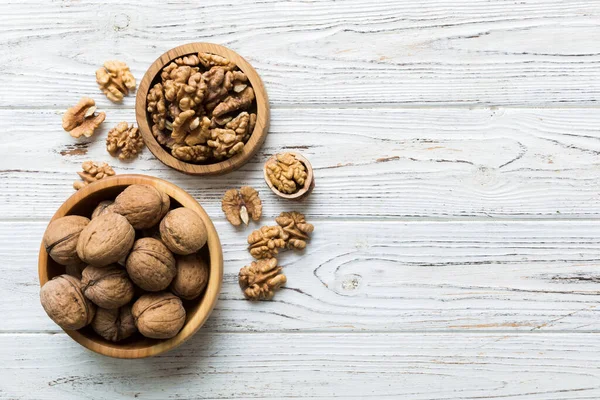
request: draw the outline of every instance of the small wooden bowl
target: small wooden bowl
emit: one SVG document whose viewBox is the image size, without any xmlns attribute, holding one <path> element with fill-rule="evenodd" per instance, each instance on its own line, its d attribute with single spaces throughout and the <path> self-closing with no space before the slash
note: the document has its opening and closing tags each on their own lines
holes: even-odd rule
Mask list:
<svg viewBox="0 0 600 400">
<path fill-rule="evenodd" d="M 312 166 L 309 161 L 305 157 L 298 153 L 292 152 L 285 152 L 295 156 L 295 158 L 304 164 L 307 171 L 307 178 L 303 187 L 293 194 L 288 194 L 280 192 L 270 181 L 267 175 L 267 166 L 276 161 L 276 155 L 271 156 L 265 163 L 263 168 L 264 178 L 270 189 L 277 195 L 282 198 L 292 200 L 299 200 L 309 195 L 315 187 L 314 175 Z"/>
<path fill-rule="evenodd" d="M 137 90 L 136 101 L 136 119 L 145 144 L 150 150 L 162 163 L 183 173 L 202 176 L 223 174 L 237 169 L 246 163 L 255 155 L 266 139 L 270 122 L 270 110 L 267 93 L 263 83 L 256 71 L 245 59 L 235 52 L 225 47 L 216 44 L 204 43 L 191 43 L 171 49 L 159 57 L 150 67 L 145 74 Z M 159 144 L 151 131 L 151 121 L 147 111 L 147 95 L 151 87 L 158 81 L 161 70 L 176 58 L 199 52 L 206 52 L 222 56 L 234 62 L 238 67 L 248 78 L 256 96 L 257 112 L 257 120 L 253 133 L 241 152 L 230 158 L 222 161 L 210 164 L 193 164 L 182 161 L 174 157 Z"/>
<path fill-rule="evenodd" d="M 80 215 L 89 217 L 95 207 L 100 201 L 113 199 L 128 186 L 134 184 L 148 184 L 171 196 L 171 209 L 180 205 L 192 209 L 200 215 L 208 231 L 208 243 L 199 253 L 210 266 L 209 282 L 203 296 L 190 301 L 183 300 L 187 315 L 185 324 L 182 329 L 175 337 L 165 340 L 148 339 L 137 333 L 128 339 L 114 343 L 106 340 L 98 335 L 88 326 L 77 331 L 65 330 L 68 335 L 81 345 L 97 353 L 116 358 L 142 358 L 157 355 L 177 347 L 192 336 L 205 322 L 215 306 L 220 291 L 223 278 L 223 262 L 222 249 L 218 235 L 208 215 L 195 199 L 179 187 L 160 179 L 142 175 L 116 175 L 93 183 L 79 190 L 64 202 L 54 215 L 51 221 L 67 215 Z M 48 255 L 42 242 L 39 255 L 39 277 L 41 286 L 54 277 L 65 273 L 65 267 L 54 262 Z"/>
</svg>

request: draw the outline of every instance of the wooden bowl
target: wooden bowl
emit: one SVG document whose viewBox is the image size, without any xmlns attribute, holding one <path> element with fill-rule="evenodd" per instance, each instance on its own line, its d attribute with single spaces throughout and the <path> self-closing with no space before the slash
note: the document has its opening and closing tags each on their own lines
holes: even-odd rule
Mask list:
<svg viewBox="0 0 600 400">
<path fill-rule="evenodd" d="M 98 335 L 88 326 L 77 331 L 65 330 L 68 335 L 81 345 L 97 353 L 116 358 L 142 358 L 157 355 L 177 347 L 192 336 L 205 322 L 215 306 L 221 287 L 223 276 L 223 263 L 222 250 L 218 235 L 208 215 L 195 199 L 179 187 L 160 179 L 142 175 L 118 175 L 95 182 L 79 190 L 64 202 L 54 215 L 51 221 L 67 215 L 79 215 L 90 217 L 93 210 L 100 201 L 113 199 L 128 186 L 134 184 L 148 184 L 171 196 L 171 209 L 180 205 L 192 209 L 200 215 L 208 231 L 208 242 L 199 253 L 210 266 L 209 282 L 203 295 L 191 301 L 182 300 L 187 313 L 186 321 L 181 331 L 173 338 L 164 340 L 148 339 L 137 333 L 128 339 L 115 343 L 106 340 Z M 51 260 L 42 242 L 39 255 L 39 277 L 41 286 L 54 277 L 65 273 L 65 267 Z"/>
<path fill-rule="evenodd" d="M 264 165 L 263 169 L 264 179 L 271 190 L 277 195 L 282 198 L 292 200 L 299 200 L 307 196 L 311 193 L 315 186 L 314 174 L 312 166 L 309 161 L 305 157 L 298 153 L 292 152 L 285 152 L 296 156 L 294 157 L 305 165 L 307 173 L 307 178 L 303 187 L 296 192 L 291 194 L 280 192 L 270 181 L 267 174 L 267 166 L 276 161 L 277 154 L 270 157 Z"/>
<path fill-rule="evenodd" d="M 137 90 L 136 101 L 136 119 L 145 144 L 156 157 L 164 164 L 181 172 L 193 175 L 217 175 L 233 171 L 248 162 L 256 153 L 262 145 L 267 135 L 270 121 L 270 110 L 267 93 L 263 83 L 256 71 L 245 59 L 235 52 L 223 46 L 207 43 L 191 43 L 171 49 L 159 57 L 150 67 L 145 74 Z M 232 61 L 246 74 L 255 93 L 257 108 L 257 120 L 253 133 L 241 152 L 230 158 L 222 161 L 210 164 L 193 164 L 182 161 L 174 157 L 159 144 L 151 131 L 151 121 L 147 111 L 147 95 L 150 89 L 160 78 L 162 68 L 177 58 L 199 52 L 206 52 L 222 56 Z"/>
</svg>

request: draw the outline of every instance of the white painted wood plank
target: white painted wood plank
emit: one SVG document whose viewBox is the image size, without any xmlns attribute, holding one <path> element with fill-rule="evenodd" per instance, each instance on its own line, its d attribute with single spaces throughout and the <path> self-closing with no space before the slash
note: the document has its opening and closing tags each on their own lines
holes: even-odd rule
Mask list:
<svg viewBox="0 0 600 400">
<path fill-rule="evenodd" d="M 483 2 L 476 0 L 343 1 L 326 0 L 305 2 L 269 1 L 211 2 L 190 7 L 189 3 L 149 1 L 142 7 L 135 1 L 19 1 L 2 2 L 0 13 L 4 17 L 0 32 L 0 74 L 3 86 L 0 102 L 1 107 L 27 107 L 68 106 L 84 95 L 93 95 L 103 107 L 108 103 L 95 85 L 94 72 L 105 60 L 117 58 L 127 62 L 138 80 L 158 56 L 174 46 L 193 41 L 216 42 L 230 47 L 249 59 L 263 78 L 274 106 L 327 104 L 476 105 L 534 105 L 597 104 L 600 90 L 600 4 L 593 0 L 544 0 Z M 131 108 L 135 100 L 131 96 L 124 103 Z"/>
<path fill-rule="evenodd" d="M 278 257 L 288 279 L 287 288 L 278 293 L 274 301 L 255 304 L 244 300 L 237 282 L 237 271 L 252 260 L 246 249 L 245 237 L 251 230 L 240 232 L 226 223 L 217 223 L 217 229 L 223 244 L 225 264 L 223 288 L 218 304 L 205 329 L 209 331 L 228 332 L 299 330 L 324 331 L 419 331 L 434 330 L 457 331 L 477 330 L 530 331 L 600 331 L 600 223 L 596 222 L 410 222 L 335 222 L 318 220 L 312 241 L 304 254 L 284 252 Z M 59 331 L 39 306 L 37 270 L 37 253 L 46 222 L 0 222 L 0 257 L 3 261 L 3 278 L 0 283 L 3 299 L 0 303 L 0 332 Z"/>
<path fill-rule="evenodd" d="M 112 400 L 136 398 L 151 399 L 271 399 L 275 398 L 457 400 L 461 399 L 590 400 L 600 398 L 600 336 L 596 334 L 428 334 L 374 333 L 352 334 L 288 334 L 272 333 L 250 334 L 199 334 L 180 348 L 161 356 L 144 360 L 115 360 L 87 352 L 64 334 L 0 335 L 0 399 Z"/>
<path fill-rule="evenodd" d="M 283 202 L 268 190 L 262 176 L 262 165 L 271 154 L 288 149 L 299 151 L 308 157 L 315 168 L 317 186 L 310 199 L 295 206 L 316 218 L 491 218 L 600 218 L 600 127 L 600 117 L 594 109 L 484 109 L 468 110 L 456 109 L 414 110 L 279 109 L 274 111 L 271 131 L 259 155 L 239 171 L 219 177 L 203 178 L 185 176 L 164 166 L 146 149 L 141 158 L 130 163 L 123 163 L 109 156 L 104 145 L 107 130 L 122 120 L 133 121 L 133 110 L 110 110 L 104 127 L 90 143 L 75 140 L 62 130 L 60 122 L 62 110 L 0 111 L 0 118 L 12 131 L 4 135 L 0 152 L 0 219 L 48 219 L 65 199 L 73 193 L 71 185 L 82 162 L 89 159 L 110 162 L 118 173 L 143 173 L 170 180 L 196 196 L 215 220 L 224 220 L 220 207 L 220 198 L 227 189 L 247 184 L 258 188 L 265 203 L 264 213 L 269 218 L 279 213 Z"/>
</svg>

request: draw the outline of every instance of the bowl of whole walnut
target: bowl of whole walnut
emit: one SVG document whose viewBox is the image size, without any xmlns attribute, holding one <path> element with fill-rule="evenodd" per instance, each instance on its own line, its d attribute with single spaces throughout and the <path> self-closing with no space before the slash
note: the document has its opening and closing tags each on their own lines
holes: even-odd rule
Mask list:
<svg viewBox="0 0 600 400">
<path fill-rule="evenodd" d="M 221 286 L 223 274 L 222 248 L 216 231 L 208 215 L 196 200 L 177 186 L 157 178 L 141 175 L 120 175 L 106 178 L 85 186 L 68 199 L 56 212 L 45 231 L 39 255 L 40 300 L 48 316 L 79 344 L 100 354 L 120 358 L 140 358 L 157 355 L 174 348 L 193 335 L 204 323 L 214 308 Z"/>
<path fill-rule="evenodd" d="M 236 169 L 248 162 L 264 142 L 269 126 L 269 107 L 267 93 L 259 76 L 251 65 L 237 53 L 220 45 L 205 43 L 191 43 L 174 48 L 165 53 L 152 64 L 141 81 L 136 97 L 136 119 L 145 144 L 156 157 L 166 165 L 182 172 L 194 175 L 213 175 L 226 173 Z"/>
</svg>

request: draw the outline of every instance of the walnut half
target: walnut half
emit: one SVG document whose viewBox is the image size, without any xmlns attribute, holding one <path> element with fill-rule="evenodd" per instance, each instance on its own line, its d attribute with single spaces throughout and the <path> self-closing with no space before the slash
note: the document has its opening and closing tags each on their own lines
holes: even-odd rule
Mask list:
<svg viewBox="0 0 600 400">
<path fill-rule="evenodd" d="M 245 225 L 248 225 L 250 216 L 255 221 L 259 220 L 262 213 L 262 203 L 256 190 L 248 186 L 244 186 L 239 191 L 236 189 L 231 189 L 226 192 L 222 200 L 222 209 L 227 219 L 233 226 L 240 226 L 243 221 Z"/>
<path fill-rule="evenodd" d="M 79 138 L 82 136 L 91 137 L 98 126 L 105 120 L 106 115 L 103 111 L 95 115 L 96 108 L 94 100 L 88 97 L 83 97 L 77 105 L 68 109 L 63 116 L 62 121 L 62 126 L 65 131 L 69 132 L 72 137 Z"/>
<path fill-rule="evenodd" d="M 240 286 L 243 291 L 246 298 L 253 301 L 262 300 L 271 300 L 274 296 L 276 291 L 287 282 L 286 276 L 282 272 L 282 267 L 277 266 L 277 259 L 271 258 L 251 262 L 251 265 L 242 268 L 239 273 L 239 282 Z"/>
<path fill-rule="evenodd" d="M 121 160 L 131 159 L 137 156 L 144 146 L 144 142 L 138 129 L 132 125 L 131 126 L 126 122 L 120 122 L 119 124 L 109 131 L 106 141 L 107 150 L 113 157 L 117 157 Z"/>
<path fill-rule="evenodd" d="M 273 186 L 282 193 L 291 194 L 296 192 L 304 186 L 308 175 L 307 174 L 305 165 L 301 162 L 291 153 L 283 153 L 281 154 L 277 154 L 275 162 L 271 162 L 266 166 L 267 172 L 267 177 Z"/>
<path fill-rule="evenodd" d="M 309 238 L 309 234 L 314 231 L 314 226 L 306 222 L 304 215 L 298 212 L 292 211 L 294 212 L 282 212 L 276 219 L 276 221 L 283 229 L 287 233 L 289 237 L 287 240 L 287 247 L 298 250 L 302 250 L 306 247 L 306 243 Z"/>
<path fill-rule="evenodd" d="M 87 161 L 82 164 L 83 172 L 78 172 L 78 174 L 83 181 L 75 181 L 73 185 L 74 189 L 78 190 L 88 185 L 88 184 L 106 177 L 115 175 L 114 170 L 106 163 L 102 163 L 98 164 L 92 161 Z"/>
<path fill-rule="evenodd" d="M 279 249 L 284 248 L 286 245 L 289 235 L 279 226 L 264 226 L 259 229 L 251 233 L 248 237 L 249 251 L 252 256 L 257 259 L 271 258 L 278 254 Z"/>
<path fill-rule="evenodd" d="M 136 85 L 135 79 L 126 63 L 116 60 L 111 61 L 106 61 L 102 67 L 96 71 L 96 80 L 101 89 L 110 101 L 115 102 L 119 102 L 123 100 L 124 95 L 128 95 L 131 90 L 135 89 Z"/>
</svg>

